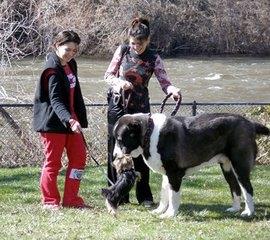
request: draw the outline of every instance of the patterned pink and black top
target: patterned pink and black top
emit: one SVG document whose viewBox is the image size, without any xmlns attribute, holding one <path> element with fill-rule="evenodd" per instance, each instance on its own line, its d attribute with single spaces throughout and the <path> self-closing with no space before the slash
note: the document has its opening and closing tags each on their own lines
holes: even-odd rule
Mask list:
<svg viewBox="0 0 270 240">
<path fill-rule="evenodd" d="M 109 66 L 105 74 L 105 80 L 112 86 L 117 86 L 122 79 L 129 81 L 133 84 L 133 89 L 125 92 L 126 99 L 131 93 L 128 108 L 128 113 L 132 113 L 143 112 L 145 113 L 150 112 L 149 96 L 148 89 L 148 84 L 151 77 L 153 73 L 154 73 L 163 91 L 167 94 L 168 87 L 172 85 L 166 73 L 162 59 L 160 57 L 155 51 L 148 48 L 141 54 L 139 55 L 134 52 L 134 50 L 127 45 L 121 45 L 116 50 Z"/>
</svg>

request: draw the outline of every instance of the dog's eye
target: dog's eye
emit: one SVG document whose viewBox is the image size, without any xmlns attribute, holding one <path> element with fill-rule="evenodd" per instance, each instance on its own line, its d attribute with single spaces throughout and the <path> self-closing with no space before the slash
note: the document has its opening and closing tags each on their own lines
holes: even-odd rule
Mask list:
<svg viewBox="0 0 270 240">
<path fill-rule="evenodd" d="M 131 137 L 133 137 L 131 138 L 135 137 L 135 134 L 133 133 L 131 133 L 130 136 Z"/>
</svg>

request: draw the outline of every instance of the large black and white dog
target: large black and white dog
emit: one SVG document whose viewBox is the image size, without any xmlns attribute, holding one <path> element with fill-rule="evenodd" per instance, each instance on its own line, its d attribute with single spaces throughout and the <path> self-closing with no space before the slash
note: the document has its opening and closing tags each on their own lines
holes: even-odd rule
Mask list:
<svg viewBox="0 0 270 240">
<path fill-rule="evenodd" d="M 119 119 L 114 128 L 114 135 L 116 140 L 115 155 L 129 154 L 133 157 L 137 157 L 142 154 L 145 162 L 151 170 L 163 174 L 160 202 L 158 208 L 152 212 L 161 214 L 161 217 L 171 217 L 177 214 L 180 203 L 180 189 L 182 178 L 200 167 L 209 163 L 219 163 L 226 180 L 229 184 L 232 195 L 233 201 L 232 207 L 226 210 L 232 212 L 236 212 L 240 210 L 240 199 L 242 191 L 245 202 L 245 208 L 241 215 L 244 216 L 250 216 L 254 213 L 253 190 L 250 180 L 250 172 L 254 164 L 257 152 L 257 146 L 255 140 L 257 134 L 269 135 L 270 132 L 268 128 L 259 123 L 250 121 L 240 115 L 224 113 L 216 113 L 212 114 L 204 114 L 193 117 L 167 117 L 163 114 L 139 114 L 125 115 Z"/>
</svg>

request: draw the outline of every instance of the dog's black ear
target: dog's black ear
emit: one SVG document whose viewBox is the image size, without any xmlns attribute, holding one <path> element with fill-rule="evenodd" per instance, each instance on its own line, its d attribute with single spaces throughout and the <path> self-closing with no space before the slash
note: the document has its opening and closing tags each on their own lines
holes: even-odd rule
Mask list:
<svg viewBox="0 0 270 240">
<path fill-rule="evenodd" d="M 138 119 L 137 118 L 134 125 L 134 129 L 136 129 L 136 130 L 140 135 L 141 142 L 141 146 L 143 146 L 143 140 L 147 130 L 148 126 L 148 124 L 149 114 L 145 114 L 144 116 Z"/>
<path fill-rule="evenodd" d="M 139 133 L 141 132 L 141 122 L 139 121 L 134 121 L 130 123 L 129 122 L 128 127 L 132 132 Z"/>
<path fill-rule="evenodd" d="M 140 125 L 140 121 L 139 121 L 136 119 L 131 119 L 133 120 L 129 122 L 128 125 L 130 127 L 136 127 Z"/>
</svg>

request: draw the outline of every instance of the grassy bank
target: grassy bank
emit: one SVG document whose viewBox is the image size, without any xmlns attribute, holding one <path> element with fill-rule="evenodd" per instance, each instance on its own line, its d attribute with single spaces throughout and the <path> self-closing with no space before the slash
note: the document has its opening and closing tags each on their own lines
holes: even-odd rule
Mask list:
<svg viewBox="0 0 270 240">
<path fill-rule="evenodd" d="M 227 184 L 220 173 L 219 167 L 213 167 L 205 169 L 185 180 L 182 189 L 182 199 L 179 213 L 176 218 L 162 220 L 152 215 L 142 207 L 137 205 L 134 195 L 134 189 L 131 193 L 131 204 L 119 207 L 119 214 L 117 218 L 108 215 L 104 206 L 104 202 L 100 194 L 100 189 L 105 186 L 105 180 L 99 168 L 91 166 L 87 168 L 81 188 L 81 192 L 87 202 L 92 205 L 94 209 L 86 210 L 62 209 L 56 212 L 47 211 L 42 209 L 39 203 L 38 179 L 40 170 L 36 168 L 28 168 L 0 169 L 0 223 L 1 239 L 131 239 L 232 239 L 256 239 L 265 240 L 270 238 L 270 185 L 269 181 L 270 175 L 270 166 L 256 166 L 252 174 L 252 181 L 255 192 L 255 199 L 256 215 L 249 219 L 243 219 L 237 214 L 230 214 L 223 211 L 229 207 L 231 202 Z M 155 201 L 159 200 L 160 176 L 152 173 L 151 178 L 151 184 Z M 59 181 L 62 186 L 64 178 L 64 172 L 62 172 Z"/>
</svg>

